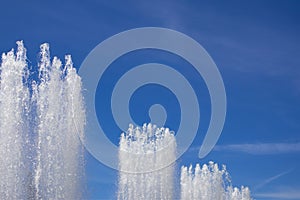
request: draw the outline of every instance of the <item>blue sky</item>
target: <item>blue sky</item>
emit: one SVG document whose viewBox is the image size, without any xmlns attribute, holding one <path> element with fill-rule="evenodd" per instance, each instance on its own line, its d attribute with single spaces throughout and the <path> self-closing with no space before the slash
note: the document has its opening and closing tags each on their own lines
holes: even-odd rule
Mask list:
<svg viewBox="0 0 300 200">
<path fill-rule="evenodd" d="M 200 43 L 208 52 L 217 64 L 225 85 L 227 97 L 227 116 L 222 134 L 213 152 L 200 161 L 197 155 L 210 119 L 210 106 L 208 92 L 202 79 L 188 70 L 184 72 L 197 92 L 201 109 L 200 129 L 191 147 L 177 162 L 178 166 L 198 163 L 205 163 L 211 160 L 226 165 L 232 177 L 233 185 L 248 185 L 256 199 L 300 199 L 300 158 L 300 37 L 300 2 L 296 0 L 278 1 L 175 1 L 33 1 L 11 1 L 1 2 L 0 13 L 0 52 L 8 51 L 15 46 L 15 40 L 24 40 L 30 62 L 35 66 L 40 43 L 49 42 L 52 56 L 56 55 L 63 59 L 65 54 L 72 54 L 74 64 L 78 68 L 88 54 L 97 44 L 111 36 L 129 29 L 150 26 L 170 28 L 185 33 Z M 141 123 L 148 120 L 146 111 L 147 105 L 157 101 L 166 106 L 169 116 L 167 125 L 176 130 L 178 121 L 178 104 L 172 95 L 164 87 L 150 86 L 137 91 L 132 100 L 132 117 Z M 89 199 L 115 199 L 117 184 L 117 171 L 108 168 L 86 153 L 87 192 Z M 114 63 L 115 67 L 119 65 L 130 67 L 139 62 L 155 61 L 175 65 L 184 65 L 184 61 L 164 52 L 145 50 L 119 59 Z M 102 93 L 107 94 L 108 87 L 98 91 L 96 97 L 102 104 L 96 105 L 98 117 L 104 120 L 105 128 L 113 133 L 108 136 L 116 145 L 118 142 L 119 130 L 111 119 Z M 109 87 L 117 77 L 118 71 L 113 66 L 104 79 Z M 142 98 L 147 92 L 157 90 L 162 98 L 153 97 L 146 101 Z"/>
</svg>

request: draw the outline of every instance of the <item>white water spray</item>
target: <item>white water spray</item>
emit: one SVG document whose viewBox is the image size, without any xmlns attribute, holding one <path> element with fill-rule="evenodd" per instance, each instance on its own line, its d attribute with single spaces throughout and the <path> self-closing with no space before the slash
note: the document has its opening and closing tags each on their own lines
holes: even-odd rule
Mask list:
<svg viewBox="0 0 300 200">
<path fill-rule="evenodd" d="M 17 42 L 18 46 L 16 54 L 14 54 L 14 50 L 12 50 L 6 54 L 2 54 L 1 74 L 0 91 L 0 195 L 1 199 L 25 199 L 28 181 L 29 169 L 26 152 L 26 148 L 28 144 L 28 124 L 26 118 L 29 112 L 28 104 L 29 102 L 29 92 L 25 80 L 28 72 L 26 60 L 26 51 L 22 42 Z"/>
<path fill-rule="evenodd" d="M 164 200 L 173 199 L 174 169 L 173 163 L 176 157 L 175 152 L 176 148 L 175 135 L 166 128 L 158 128 L 154 125 L 150 124 L 135 128 L 130 124 L 128 131 L 121 135 L 119 153 L 119 168 L 120 166 L 118 200 L 145 199 L 159 199 Z"/>
<path fill-rule="evenodd" d="M 35 177 L 36 197 L 43 199 L 81 199 L 80 195 L 82 191 L 80 183 L 83 175 L 83 150 L 80 144 L 79 138 L 77 134 L 83 134 L 85 116 L 81 94 L 81 81 L 74 68 L 70 56 L 66 56 L 65 65 L 63 68 L 61 61 L 55 56 L 51 64 L 50 59 L 49 47 L 47 43 L 41 46 L 41 60 L 39 66 L 39 72 L 40 84 L 34 87 L 36 96 L 37 114 L 37 155 L 35 173 Z M 74 124 L 75 121 L 80 123 Z"/>
<path fill-rule="evenodd" d="M 202 169 L 198 163 L 193 171 L 192 165 L 188 168 L 184 166 L 181 169 L 181 199 L 184 200 L 251 200 L 250 191 L 247 187 L 240 187 L 242 189 L 234 188 L 230 185 L 230 181 L 228 173 L 225 166 L 220 170 L 216 163 L 210 162 L 207 166 L 205 163 L 202 167 Z"/>
<path fill-rule="evenodd" d="M 84 172 L 83 155 L 83 150 L 78 135 L 79 134 L 83 135 L 85 120 L 85 116 L 81 92 L 81 81 L 72 65 L 71 56 L 66 56 L 66 63 L 63 68 L 60 60 L 55 57 L 51 63 L 50 59 L 49 48 L 48 44 L 41 45 L 41 57 L 39 67 L 39 80 L 35 81 L 29 86 L 30 75 L 28 71 L 26 59 L 26 50 L 22 42 L 17 42 L 18 49 L 15 55 L 13 50 L 6 54 L 2 55 L 0 90 L 0 199 L 7 199 L 82 199 L 82 180 Z M 73 124 L 75 120 L 78 124 Z"/>
<path fill-rule="evenodd" d="M 18 46 L 17 52 L 12 51 L 2 55 L 0 79 L 0 198 L 5 200 L 32 199 L 82 199 L 82 181 L 84 173 L 84 165 L 83 150 L 78 135 L 84 138 L 85 115 L 81 90 L 81 81 L 74 68 L 70 56 L 66 56 L 64 68 L 60 59 L 55 57 L 51 63 L 48 43 L 41 46 L 39 69 L 39 79 L 29 86 L 28 81 L 30 77 L 26 60 L 26 50 L 22 42 L 17 42 Z M 131 124 L 126 133 L 121 134 L 119 157 L 119 179 L 118 200 L 149 199 L 174 199 L 174 167 L 173 162 L 176 157 L 176 143 L 174 134 L 166 128 L 158 128 L 154 125 L 146 125 L 134 128 Z M 211 162 L 207 165 L 196 165 L 195 170 L 191 167 L 182 167 L 181 174 L 181 200 L 251 200 L 250 193 L 248 187 L 234 188 L 228 184 L 228 174 L 225 168 L 219 169 L 218 165 Z"/>
<path fill-rule="evenodd" d="M 174 133 L 170 132 L 168 128 L 158 128 L 154 125 L 148 124 L 144 124 L 142 128 L 130 125 L 127 132 L 121 134 L 119 153 L 119 168 L 120 166 L 118 197 L 119 200 L 143 199 L 147 200 L 168 199 L 177 199 L 174 184 L 174 167 L 173 163 L 176 156 L 176 143 Z M 180 180 L 181 192 L 180 196 L 181 200 L 251 200 L 250 191 L 247 187 L 233 188 L 227 171 L 224 165 L 221 170 L 216 163 L 210 162 L 208 165 L 204 164 L 201 168 L 198 163 L 194 170 L 192 166 L 188 168 L 184 166 L 181 169 L 181 178 Z"/>
</svg>

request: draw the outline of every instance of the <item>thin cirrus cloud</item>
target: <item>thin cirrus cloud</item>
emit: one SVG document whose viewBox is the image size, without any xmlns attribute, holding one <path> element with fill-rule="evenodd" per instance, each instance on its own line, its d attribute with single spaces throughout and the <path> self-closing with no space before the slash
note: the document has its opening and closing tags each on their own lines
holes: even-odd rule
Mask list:
<svg viewBox="0 0 300 200">
<path fill-rule="evenodd" d="M 289 169 L 289 170 L 282 172 L 263 181 L 259 184 L 254 187 L 253 188 L 254 191 L 260 189 L 274 181 L 278 179 L 287 174 L 288 174 L 293 171 L 293 169 Z"/>
<path fill-rule="evenodd" d="M 247 144 L 239 144 L 221 145 L 217 145 L 214 147 L 214 151 L 220 151 L 237 152 L 241 152 L 254 155 L 268 155 L 277 154 L 296 153 L 300 153 L 300 142 L 296 143 L 267 143 Z"/>
<path fill-rule="evenodd" d="M 285 191 L 281 191 L 271 192 L 261 193 L 255 194 L 255 197 L 258 198 L 270 199 L 283 200 L 288 200 L 286 199 L 293 200 L 299 200 L 300 198 L 300 192 L 298 188 L 293 188 L 295 189 L 290 189 Z"/>
</svg>

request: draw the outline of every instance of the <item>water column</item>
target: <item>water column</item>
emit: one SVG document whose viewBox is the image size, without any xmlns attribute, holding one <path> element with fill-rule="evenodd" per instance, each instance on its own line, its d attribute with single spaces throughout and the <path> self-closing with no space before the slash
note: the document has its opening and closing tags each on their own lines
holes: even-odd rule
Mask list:
<svg viewBox="0 0 300 200">
<path fill-rule="evenodd" d="M 29 169 L 29 162 L 27 161 L 26 148 L 28 144 L 28 123 L 27 118 L 29 111 L 29 92 L 26 85 L 28 70 L 26 60 L 26 51 L 21 40 L 17 43 L 18 47 L 15 55 L 13 50 L 12 50 L 6 54 L 2 54 L 2 56 L 0 90 L 0 199 L 25 199 L 30 174 Z"/>
<path fill-rule="evenodd" d="M 84 168 L 84 148 L 79 138 L 84 139 L 84 128 L 86 119 L 85 114 L 84 104 L 82 94 L 82 84 L 81 79 L 76 72 L 76 70 L 73 66 L 70 54 L 65 57 L 65 66 L 64 71 L 65 75 L 64 82 L 64 100 L 66 103 L 64 110 L 65 118 L 64 125 L 65 123 L 64 133 L 65 131 L 65 146 L 68 148 L 64 148 L 63 155 L 64 153 L 64 165 L 65 177 L 63 185 L 64 185 L 67 192 L 66 199 L 83 199 L 85 189 L 84 182 L 85 173 Z"/>
<path fill-rule="evenodd" d="M 251 200 L 250 191 L 247 187 L 243 187 L 243 186 L 239 189 L 235 187 L 233 188 L 230 183 L 229 175 L 224 165 L 221 170 L 216 163 L 210 162 L 209 161 L 209 165 L 205 164 L 201 167 L 198 163 L 194 170 L 192 166 L 188 167 L 183 166 L 181 169 L 181 199 L 184 200 Z"/>
<path fill-rule="evenodd" d="M 163 199 L 161 200 L 173 199 L 174 167 L 172 164 L 175 159 L 176 143 L 174 134 L 166 128 L 158 128 L 154 125 L 150 124 L 144 124 L 143 127 L 135 127 L 130 124 L 128 131 L 121 135 L 119 151 L 119 168 L 120 172 L 119 177 L 118 200 L 141 199 L 150 200 Z"/>
<path fill-rule="evenodd" d="M 83 150 L 79 139 L 78 134 L 83 135 L 85 119 L 81 89 L 81 81 L 72 65 L 71 57 L 66 55 L 66 63 L 64 67 L 59 59 L 54 57 L 52 63 L 50 60 L 49 45 L 44 43 L 41 47 L 41 58 L 39 66 L 39 85 L 33 85 L 36 107 L 37 116 L 36 120 L 37 130 L 36 128 L 37 139 L 36 146 L 37 146 L 34 183 L 35 187 L 35 198 L 40 199 L 82 199 L 81 195 L 83 190 L 80 184 L 82 181 L 84 164 L 83 159 Z"/>
</svg>

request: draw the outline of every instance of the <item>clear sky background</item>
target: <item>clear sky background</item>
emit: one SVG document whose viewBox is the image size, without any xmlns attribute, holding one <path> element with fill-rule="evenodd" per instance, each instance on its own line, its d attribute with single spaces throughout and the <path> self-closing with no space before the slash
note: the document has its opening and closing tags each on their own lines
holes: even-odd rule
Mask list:
<svg viewBox="0 0 300 200">
<path fill-rule="evenodd" d="M 115 82 L 120 72 L 117 68 L 121 66 L 129 68 L 137 64 L 154 61 L 176 66 L 187 66 L 183 72 L 191 82 L 198 95 L 201 111 L 200 129 L 191 147 L 177 162 L 177 166 L 199 163 L 206 163 L 210 160 L 226 165 L 231 175 L 233 186 L 247 185 L 251 188 L 253 196 L 258 200 L 267 199 L 300 199 L 300 103 L 300 1 L 295 0 L 279 1 L 272 0 L 242 1 L 93 1 L 11 1 L 1 1 L 0 8 L 0 53 L 15 47 L 15 40 L 24 40 L 31 66 L 36 65 L 39 45 L 45 42 L 50 43 L 52 56 L 56 55 L 63 59 L 65 54 L 72 54 L 74 64 L 78 68 L 91 50 L 102 41 L 119 32 L 138 27 L 153 26 L 169 28 L 185 33 L 200 43 L 212 57 L 220 70 L 226 89 L 228 105 L 224 129 L 215 149 L 205 158 L 200 160 L 197 155 L 210 119 L 210 104 L 207 89 L 202 79 L 189 70 L 188 64 L 174 55 L 165 52 L 146 50 L 136 52 L 120 58 L 110 68 L 103 80 L 107 87 L 100 89 L 96 96 L 98 117 L 106 130 L 111 133 L 108 137 L 117 145 L 120 131 L 112 119 L 104 96 L 109 93 L 110 85 Z M 130 108 L 134 119 L 139 123 L 148 122 L 147 107 L 153 103 L 160 103 L 165 106 L 168 113 L 167 126 L 176 131 L 180 115 L 178 102 L 166 88 L 153 85 L 144 87 L 137 91 L 132 98 Z M 117 171 L 108 168 L 86 153 L 87 195 L 89 199 L 115 199 L 117 188 Z M 156 95 L 146 98 L 148 94 L 154 91 Z M 179 177 L 179 170 L 175 176 Z"/>
</svg>

